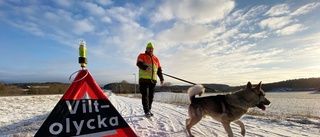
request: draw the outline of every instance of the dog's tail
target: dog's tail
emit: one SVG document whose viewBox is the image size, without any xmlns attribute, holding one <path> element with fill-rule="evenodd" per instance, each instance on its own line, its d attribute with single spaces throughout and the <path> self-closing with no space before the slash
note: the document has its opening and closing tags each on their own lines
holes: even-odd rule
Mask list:
<svg viewBox="0 0 320 137">
<path fill-rule="evenodd" d="M 204 89 L 203 85 L 194 85 L 194 86 L 189 88 L 188 91 L 188 92 L 190 99 L 191 103 L 192 101 L 198 93 L 199 97 L 200 96 L 205 93 L 205 87 Z"/>
</svg>

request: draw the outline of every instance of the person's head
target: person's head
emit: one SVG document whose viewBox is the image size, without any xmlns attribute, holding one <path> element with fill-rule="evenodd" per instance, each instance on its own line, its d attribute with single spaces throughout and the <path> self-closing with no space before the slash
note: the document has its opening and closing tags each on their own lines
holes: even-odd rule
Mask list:
<svg viewBox="0 0 320 137">
<path fill-rule="evenodd" d="M 150 42 L 149 42 L 146 47 L 146 53 L 150 55 L 153 55 L 154 45 Z"/>
</svg>

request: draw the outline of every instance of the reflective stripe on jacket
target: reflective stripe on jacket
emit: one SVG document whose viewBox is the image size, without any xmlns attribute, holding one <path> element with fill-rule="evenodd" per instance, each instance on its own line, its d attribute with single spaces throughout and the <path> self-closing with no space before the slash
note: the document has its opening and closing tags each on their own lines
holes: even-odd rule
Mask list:
<svg viewBox="0 0 320 137">
<path fill-rule="evenodd" d="M 157 78 L 157 74 L 158 68 L 162 68 L 161 67 L 160 63 L 157 57 L 153 55 L 154 56 L 151 56 L 145 53 L 142 53 L 138 56 L 137 63 L 142 61 L 143 65 L 149 66 L 147 67 L 151 68 L 151 71 L 147 72 L 147 71 L 140 68 L 139 69 L 139 78 L 148 79 L 156 80 Z"/>
</svg>

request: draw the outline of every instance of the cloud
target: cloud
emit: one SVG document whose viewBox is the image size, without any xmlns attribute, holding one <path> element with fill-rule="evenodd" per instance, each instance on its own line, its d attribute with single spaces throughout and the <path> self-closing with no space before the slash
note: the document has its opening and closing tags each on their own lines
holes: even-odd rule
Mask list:
<svg viewBox="0 0 320 137">
<path fill-rule="evenodd" d="M 187 49 L 185 48 L 175 52 L 175 54 L 171 54 L 170 57 L 163 59 L 163 56 L 159 56 L 161 61 L 162 61 L 164 73 L 167 73 L 197 83 L 228 83 L 234 85 L 241 83 L 245 83 L 251 80 L 257 79 L 257 78 L 252 78 L 257 75 L 264 74 L 264 69 L 263 65 L 279 62 L 279 63 L 284 61 L 280 55 L 285 51 L 281 49 L 273 49 L 252 51 L 252 48 L 257 45 L 252 44 L 248 44 L 228 51 L 233 53 L 231 54 L 217 55 L 217 54 L 210 56 L 204 54 L 207 49 Z M 253 74 L 251 75 L 243 75 L 245 74 Z M 166 79 L 167 82 L 171 79 Z M 259 80 L 263 80 L 260 77 Z M 179 67 L 172 67 L 177 66 Z"/>
<path fill-rule="evenodd" d="M 281 28 L 288 24 L 292 22 L 291 18 L 290 17 L 286 17 L 287 16 L 283 17 L 273 17 L 266 19 L 262 20 L 259 24 L 259 25 L 262 29 L 267 28 L 271 29 L 272 30 Z"/>
<path fill-rule="evenodd" d="M 45 19 L 47 19 L 51 21 L 55 21 L 60 20 L 61 17 L 56 14 L 52 12 L 45 12 L 44 15 Z"/>
<path fill-rule="evenodd" d="M 112 21 L 110 17 L 104 16 L 106 17 L 102 17 L 101 20 L 103 22 L 107 23 L 111 23 Z"/>
<path fill-rule="evenodd" d="M 168 21 L 173 19 L 178 20 L 180 20 L 184 22 L 193 22 L 199 24 L 209 23 L 215 21 L 222 19 L 224 17 L 231 12 L 231 11 L 235 6 L 235 2 L 233 1 L 228 0 L 210 1 L 205 1 L 201 0 L 197 1 L 187 0 L 165 0 L 164 2 L 160 4 L 160 5 L 156 11 L 153 16 L 154 17 L 153 22 L 157 22 Z"/>
<path fill-rule="evenodd" d="M 289 8 L 290 7 L 286 4 L 279 4 L 277 5 L 276 5 L 270 8 L 270 10 L 265 13 L 265 15 L 274 16 L 285 15 L 289 13 L 290 13 Z"/>
<path fill-rule="evenodd" d="M 263 32 L 255 33 L 249 36 L 249 38 L 253 38 L 257 39 L 266 38 L 268 37 L 268 33 L 265 31 Z"/>
<path fill-rule="evenodd" d="M 181 49 L 180 51 L 176 51 L 176 53 L 170 55 L 169 59 L 163 58 L 162 56 L 158 56 L 162 64 L 163 70 L 163 72 L 168 74 L 172 74 L 178 77 L 184 76 L 182 78 L 187 79 L 191 81 L 198 82 L 203 82 L 199 80 L 196 78 L 200 76 L 205 79 L 205 76 L 212 74 L 206 70 L 210 70 L 211 66 L 211 61 L 212 63 L 213 58 L 207 58 L 203 53 L 203 49 Z M 170 81 L 170 79 L 166 79 L 166 81 Z M 202 71 L 202 70 L 204 70 L 206 71 Z"/>
<path fill-rule="evenodd" d="M 249 10 L 249 11 L 245 13 L 245 17 L 248 18 L 257 18 L 255 17 L 259 16 L 265 12 L 267 8 L 267 6 L 263 5 L 258 5 L 256 6 L 255 6 L 250 9 Z"/>
<path fill-rule="evenodd" d="M 81 20 L 74 23 L 73 33 L 74 31 L 74 33 L 79 35 L 83 34 L 87 32 L 91 32 L 94 31 L 95 28 L 94 25 L 93 25 L 86 19 L 82 20 Z"/>
<path fill-rule="evenodd" d="M 173 43 L 177 42 L 180 43 L 186 44 L 188 45 L 193 43 L 197 43 L 203 39 L 206 38 L 210 31 L 209 29 L 203 26 L 181 23 L 175 23 L 172 28 L 159 32 L 157 36 L 157 40 L 162 41 Z"/>
<path fill-rule="evenodd" d="M 97 15 L 101 16 L 105 15 L 105 11 L 104 8 L 103 8 L 98 5 L 94 3 L 88 2 L 83 2 L 83 4 L 82 4 L 85 9 L 89 11 L 92 15 Z"/>
<path fill-rule="evenodd" d="M 107 6 L 113 4 L 113 1 L 111 0 L 97 0 L 97 3 L 102 4 L 100 5 Z"/>
<path fill-rule="evenodd" d="M 73 2 L 68 0 L 54 0 L 55 3 L 61 6 L 65 7 L 69 7 L 73 6 Z"/>
<path fill-rule="evenodd" d="M 138 24 L 135 20 L 140 17 L 142 13 L 142 9 L 140 8 L 136 8 L 135 5 L 128 4 L 124 6 L 126 7 L 113 7 L 111 8 L 106 10 L 107 14 L 114 20 L 118 22 L 123 23 Z"/>
<path fill-rule="evenodd" d="M 279 36 L 284 35 L 291 35 L 295 33 L 303 30 L 306 29 L 302 24 L 293 24 L 295 25 L 288 26 L 280 30 L 277 30 L 276 32 Z"/>
<path fill-rule="evenodd" d="M 113 45 L 117 46 L 119 52 L 124 54 L 127 53 L 136 51 L 135 49 L 139 46 L 144 45 L 146 44 L 142 42 L 147 42 L 147 40 L 151 40 L 153 35 L 153 33 L 146 29 L 136 24 L 123 24 L 119 26 L 118 27 L 117 32 L 113 32 L 112 36 L 110 37 L 109 38 L 107 42 Z"/>
<path fill-rule="evenodd" d="M 39 36 L 44 36 L 45 34 L 42 30 L 42 29 L 38 27 L 38 25 L 32 22 L 25 22 L 22 24 L 21 22 L 19 23 L 9 21 L 11 25 L 24 30 L 32 34 Z"/>
<path fill-rule="evenodd" d="M 298 16 L 304 14 L 306 14 L 310 12 L 317 7 L 320 6 L 320 3 L 318 2 L 314 2 L 316 3 L 310 3 L 303 6 L 299 8 L 295 11 L 290 14 L 292 16 Z"/>
</svg>

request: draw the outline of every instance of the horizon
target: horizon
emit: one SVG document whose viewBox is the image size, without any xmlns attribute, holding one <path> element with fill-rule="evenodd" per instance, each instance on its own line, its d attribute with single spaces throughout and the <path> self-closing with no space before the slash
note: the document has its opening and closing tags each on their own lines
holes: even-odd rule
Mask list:
<svg viewBox="0 0 320 137">
<path fill-rule="evenodd" d="M 78 62 L 78 51 L 80 39 L 86 42 L 88 63 L 86 67 L 99 85 L 125 80 L 129 83 L 138 83 L 138 69 L 135 64 L 138 55 L 144 52 L 147 42 L 153 42 L 155 46 L 155 54 L 160 60 L 164 73 L 196 83 L 217 83 L 233 86 L 244 85 L 249 81 L 253 83 L 271 83 L 283 80 L 320 77 L 320 66 L 318 62 L 320 55 L 320 19 L 318 15 L 320 11 L 320 2 L 313 0 L 296 1 L 292 0 L 249 1 L 243 0 L 200 1 L 184 0 L 133 1 L 113 0 L 66 1 L 62 0 L 50 1 L 0 1 L 0 23 L 2 48 L 0 52 L 3 58 L 0 68 L 0 81 L 11 83 L 45 82 L 49 81 L 67 83 L 70 75 L 81 68 Z M 164 75 L 165 82 L 169 82 L 173 85 L 180 85 L 184 83 Z"/>
<path fill-rule="evenodd" d="M 52 81 L 48 82 L 50 81 L 42 82 L 33 82 L 17 83 L 6 83 L 2 81 L 0 81 L 0 83 L 9 84 L 27 84 L 38 83 L 42 84 L 47 83 L 55 83 L 70 84 L 70 86 L 72 82 L 68 83 L 69 82 L 60 82 Z M 293 80 L 310 79 L 319 79 L 320 77 L 312 77 L 308 78 L 300 78 L 292 79 L 282 80 L 268 83 L 264 83 L 262 80 L 262 85 L 266 84 L 270 84 L 282 82 L 287 81 Z M 241 85 L 231 85 L 220 83 L 198 83 L 203 85 L 210 84 L 224 85 L 232 87 L 245 86 L 248 84 L 246 83 L 245 83 Z M 188 85 L 192 86 L 192 84 L 188 83 L 190 84 L 175 84 L 175 85 L 171 83 L 172 85 L 170 86 L 188 86 Z M 96 83 L 101 87 L 102 87 L 109 84 L 116 83 L 120 83 L 118 82 L 110 82 L 112 83 L 100 84 Z M 251 81 L 247 81 L 250 82 L 254 85 L 256 85 L 259 83 L 252 83 Z M 127 83 L 130 84 L 135 84 L 133 81 L 133 83 L 129 82 Z M 137 86 L 139 84 L 137 83 L 136 83 Z M 155 85 L 158 86 L 162 86 L 160 85 Z M 121 80 L 120 82 L 122 82 Z"/>
</svg>

